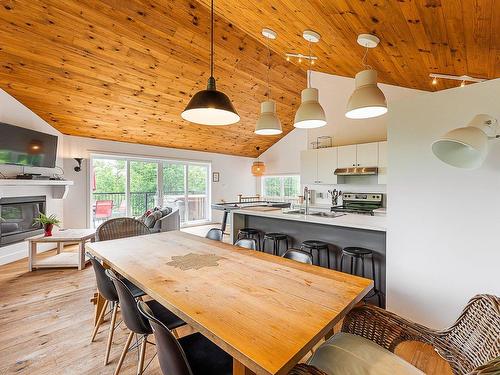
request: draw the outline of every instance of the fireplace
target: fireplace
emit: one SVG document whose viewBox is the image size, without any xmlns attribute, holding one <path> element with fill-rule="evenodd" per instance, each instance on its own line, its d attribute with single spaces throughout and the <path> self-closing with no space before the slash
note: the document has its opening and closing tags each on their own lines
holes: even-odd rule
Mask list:
<svg viewBox="0 0 500 375">
<path fill-rule="evenodd" d="M 27 196 L 25 197 L 12 197 L 0 198 L 0 247 L 22 241 L 26 238 L 43 233 L 43 229 L 41 225 L 33 225 L 35 218 L 41 213 L 45 213 L 46 207 L 46 196 Z"/>
</svg>

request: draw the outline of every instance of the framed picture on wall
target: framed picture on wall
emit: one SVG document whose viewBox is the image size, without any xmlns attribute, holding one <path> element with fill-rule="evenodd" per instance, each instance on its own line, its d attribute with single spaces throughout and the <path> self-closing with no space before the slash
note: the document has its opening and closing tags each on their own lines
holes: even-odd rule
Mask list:
<svg viewBox="0 0 500 375">
<path fill-rule="evenodd" d="M 220 176 L 219 172 L 213 172 L 212 177 L 212 181 L 215 182 L 219 182 Z"/>
</svg>

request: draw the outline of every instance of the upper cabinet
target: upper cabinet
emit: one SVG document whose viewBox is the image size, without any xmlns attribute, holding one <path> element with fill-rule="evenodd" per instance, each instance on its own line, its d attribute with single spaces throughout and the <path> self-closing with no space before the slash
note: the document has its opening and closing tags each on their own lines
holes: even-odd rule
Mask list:
<svg viewBox="0 0 500 375">
<path fill-rule="evenodd" d="M 338 147 L 338 168 L 350 168 L 355 167 L 357 162 L 356 157 L 356 145 L 348 145 L 346 146 L 342 146 Z"/>
<path fill-rule="evenodd" d="M 317 150 L 318 158 L 317 179 L 320 184 L 337 184 L 337 177 L 334 173 L 337 166 L 337 148 L 326 148 Z"/>
<path fill-rule="evenodd" d="M 357 146 L 357 167 L 373 167 L 378 165 L 378 142 L 373 142 L 375 143 L 371 143 L 359 144 Z"/>
<path fill-rule="evenodd" d="M 334 173 L 335 169 L 340 168 L 367 167 L 378 167 L 379 171 L 378 176 L 372 176 L 377 179 L 372 183 L 387 184 L 387 141 L 382 142 L 378 142 L 319 149 L 307 150 L 301 152 L 301 184 L 326 184 L 331 185 L 339 183 L 344 183 L 342 179 L 338 181 L 337 177 Z"/>
<path fill-rule="evenodd" d="M 337 148 L 326 148 L 324 149 L 318 149 L 302 151 L 301 154 L 301 184 L 337 184 L 337 176 L 333 173 L 337 167 Z"/>
<path fill-rule="evenodd" d="M 338 147 L 338 167 L 341 168 L 364 167 L 374 167 L 378 165 L 378 142 L 369 143 L 354 145 L 342 146 Z"/>
<path fill-rule="evenodd" d="M 317 150 L 306 150 L 301 152 L 300 165 L 300 180 L 301 184 L 315 184 L 317 180 L 318 156 Z"/>
</svg>

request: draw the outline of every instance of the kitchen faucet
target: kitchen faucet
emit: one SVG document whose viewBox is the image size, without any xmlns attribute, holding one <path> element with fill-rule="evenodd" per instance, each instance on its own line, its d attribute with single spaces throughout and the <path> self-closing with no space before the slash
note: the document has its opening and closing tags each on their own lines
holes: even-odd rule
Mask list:
<svg viewBox="0 0 500 375">
<path fill-rule="evenodd" d="M 304 189 L 304 194 L 303 192 L 305 203 L 305 212 L 304 210 L 305 215 L 308 215 L 309 213 L 309 204 L 310 192 L 307 186 L 305 186 Z"/>
</svg>

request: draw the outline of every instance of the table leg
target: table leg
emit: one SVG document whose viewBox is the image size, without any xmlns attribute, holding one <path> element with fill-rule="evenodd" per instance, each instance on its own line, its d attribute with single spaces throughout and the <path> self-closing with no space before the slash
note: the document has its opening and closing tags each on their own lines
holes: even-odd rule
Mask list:
<svg viewBox="0 0 500 375">
<path fill-rule="evenodd" d="M 240 362 L 237 359 L 233 358 L 233 375 L 255 375 L 255 373 L 246 367 Z"/>
<path fill-rule="evenodd" d="M 78 251 L 78 256 L 79 260 L 78 265 L 78 270 L 83 270 L 85 267 L 85 241 L 80 241 L 78 245 L 79 246 Z"/>
<path fill-rule="evenodd" d="M 29 241 L 29 272 L 32 272 L 33 270 L 34 265 L 36 257 L 37 249 L 37 243 L 32 241 Z"/>
<path fill-rule="evenodd" d="M 57 254 L 59 254 L 63 251 L 64 245 L 64 243 L 62 242 L 58 242 L 57 245 Z"/>
</svg>

